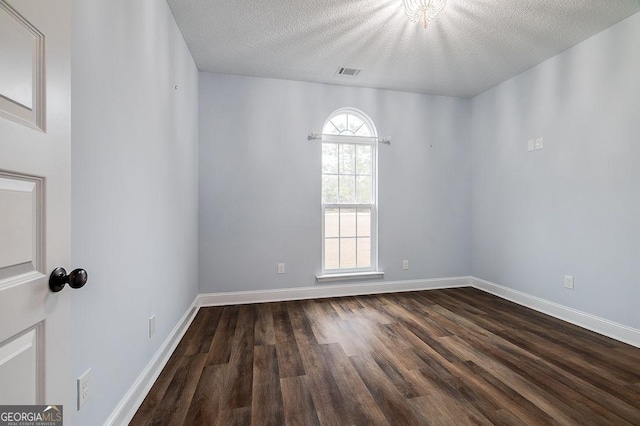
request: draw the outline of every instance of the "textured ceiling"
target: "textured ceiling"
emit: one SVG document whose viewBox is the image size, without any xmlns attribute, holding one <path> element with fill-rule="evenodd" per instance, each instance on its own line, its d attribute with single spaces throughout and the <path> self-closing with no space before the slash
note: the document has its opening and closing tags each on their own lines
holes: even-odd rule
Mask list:
<svg viewBox="0 0 640 426">
<path fill-rule="evenodd" d="M 404 12 L 402 0 L 167 0 L 198 67 L 201 71 L 389 89 L 441 95 L 472 97 L 590 37 L 640 10 L 639 0 L 449 0 L 443 12 L 424 30 L 421 24 L 410 22 Z M 339 66 L 363 69 L 356 77 L 335 75 Z"/>
</svg>

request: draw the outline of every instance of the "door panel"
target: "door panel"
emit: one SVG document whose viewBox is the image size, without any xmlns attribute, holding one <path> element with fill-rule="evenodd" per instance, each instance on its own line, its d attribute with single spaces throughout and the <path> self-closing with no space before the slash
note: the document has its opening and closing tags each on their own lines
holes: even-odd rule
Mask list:
<svg viewBox="0 0 640 426">
<path fill-rule="evenodd" d="M 17 280 L 22 281 L 26 278 L 38 278 L 36 277 L 25 277 L 24 274 L 35 273 L 45 274 L 40 261 L 44 250 L 42 234 L 43 203 L 42 198 L 42 179 L 0 172 L 0 212 L 2 212 L 2 221 L 0 221 L 0 281 L 0 288 L 14 284 Z"/>
<path fill-rule="evenodd" d="M 0 386 L 0 400 L 5 404 L 19 405 L 32 404 L 43 404 L 44 380 L 41 367 L 44 361 L 43 356 L 42 328 L 39 324 L 18 336 L 0 344 L 0 383 L 11 383 L 12 386 Z"/>
<path fill-rule="evenodd" d="M 67 413 L 73 412 L 73 382 L 70 372 L 70 292 L 68 288 L 58 293 L 52 293 L 48 287 L 48 275 L 57 266 L 70 268 L 70 52 L 71 0 L 0 0 L 0 133 L 0 404 L 61 404 L 67 406 Z"/>
<path fill-rule="evenodd" d="M 31 127 L 44 130 L 44 52 L 45 48 L 44 44 L 45 36 L 31 22 L 17 11 L 7 1 L 0 1 L 0 64 L 7 64 L 11 66 L 0 66 L 0 115 Z"/>
</svg>

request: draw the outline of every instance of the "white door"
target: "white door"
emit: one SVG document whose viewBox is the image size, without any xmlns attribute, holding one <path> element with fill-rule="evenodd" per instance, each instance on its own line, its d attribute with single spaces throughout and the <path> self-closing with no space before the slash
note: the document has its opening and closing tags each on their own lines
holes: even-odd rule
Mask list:
<svg viewBox="0 0 640 426">
<path fill-rule="evenodd" d="M 70 295 L 71 289 L 67 286 L 63 291 L 55 293 L 49 290 L 49 274 L 57 265 L 69 269 L 70 248 L 70 0 L 0 0 L 0 404 L 64 404 L 65 420 L 73 410 L 73 382 L 70 377 Z"/>
</svg>

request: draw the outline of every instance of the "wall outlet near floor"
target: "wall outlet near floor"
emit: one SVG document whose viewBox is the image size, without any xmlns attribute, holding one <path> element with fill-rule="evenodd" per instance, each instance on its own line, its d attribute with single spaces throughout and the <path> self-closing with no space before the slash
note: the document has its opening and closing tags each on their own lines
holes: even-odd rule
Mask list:
<svg viewBox="0 0 640 426">
<path fill-rule="evenodd" d="M 278 263 L 277 268 L 278 275 L 279 274 L 284 274 L 285 272 L 285 263 Z"/>
<path fill-rule="evenodd" d="M 86 403 L 90 397 L 90 377 L 91 369 L 89 369 L 77 379 L 77 393 L 78 397 L 77 404 L 77 409 L 80 410 Z"/>
<path fill-rule="evenodd" d="M 565 288 L 573 290 L 574 288 L 574 277 L 572 276 L 565 275 L 564 278 L 564 286 Z"/>
<path fill-rule="evenodd" d="M 403 260 L 402 265 L 403 270 L 408 270 L 409 268 L 409 261 L 407 260 Z"/>
<path fill-rule="evenodd" d="M 152 315 L 148 320 L 148 337 L 151 338 L 152 338 L 155 333 L 155 328 L 156 330 L 155 323 L 156 316 Z"/>
</svg>

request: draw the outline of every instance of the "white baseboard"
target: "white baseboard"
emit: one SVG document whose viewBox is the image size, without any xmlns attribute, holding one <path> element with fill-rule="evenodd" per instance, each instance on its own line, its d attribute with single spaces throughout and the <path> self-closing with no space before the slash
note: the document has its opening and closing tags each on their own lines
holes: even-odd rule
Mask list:
<svg viewBox="0 0 640 426">
<path fill-rule="evenodd" d="M 453 278 L 432 279 L 341 285 L 332 285 L 284 289 L 205 294 L 199 294 L 153 357 L 109 417 L 104 424 L 108 426 L 117 426 L 129 424 L 188 328 L 201 306 L 214 306 L 282 301 L 373 294 L 464 287 L 468 287 L 470 283 L 470 277 L 455 277 Z"/>
<path fill-rule="evenodd" d="M 191 323 L 200 307 L 258 303 L 375 294 L 468 287 L 473 287 L 576 325 L 640 348 L 640 330 L 617 323 L 549 301 L 481 279 L 467 276 L 459 277 L 356 284 L 329 285 L 297 288 L 219 293 L 199 294 L 154 356 L 106 421 L 104 425 L 127 425 L 133 417 Z"/>
<path fill-rule="evenodd" d="M 380 282 L 356 284 L 328 285 L 282 289 L 200 294 L 198 298 L 198 306 L 215 306 L 245 304 L 323 298 L 389 293 L 463 287 L 470 286 L 470 277 L 453 277 L 451 278 L 443 278 L 386 282 Z"/>
<path fill-rule="evenodd" d="M 636 329 L 534 296 L 475 277 L 460 277 L 354 284 L 328 285 L 298 288 L 200 294 L 197 299 L 197 306 L 215 306 L 283 301 L 386 293 L 441 289 L 471 286 L 554 317 L 634 346 L 640 348 L 640 330 Z"/>
<path fill-rule="evenodd" d="M 171 356 L 190 325 L 199 309 L 196 303 L 198 299 L 197 297 L 167 337 L 154 356 L 149 362 L 128 391 L 105 422 L 105 425 L 112 426 L 128 425 L 132 419 Z"/>
<path fill-rule="evenodd" d="M 640 348 L 640 330 L 636 329 L 562 305 L 481 279 L 472 276 L 470 279 L 472 286 L 502 298 L 546 314 L 600 334 L 631 345 Z"/>
</svg>

